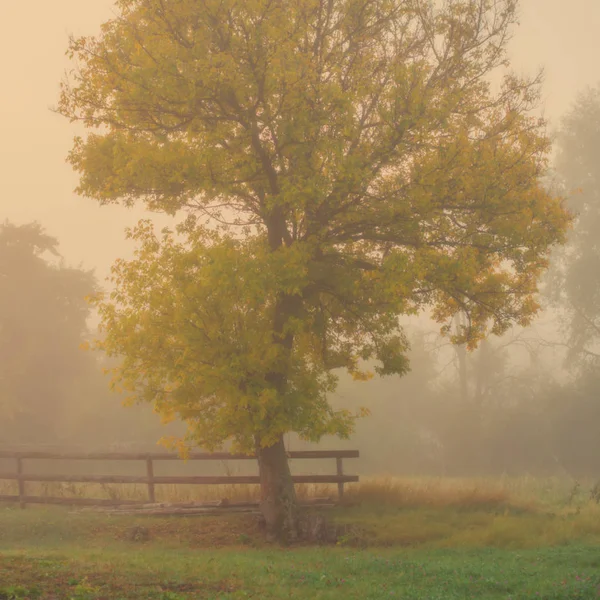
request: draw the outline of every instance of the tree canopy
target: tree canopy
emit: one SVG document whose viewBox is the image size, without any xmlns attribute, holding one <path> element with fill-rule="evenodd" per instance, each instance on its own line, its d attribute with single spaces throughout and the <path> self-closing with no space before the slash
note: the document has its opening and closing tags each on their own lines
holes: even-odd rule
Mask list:
<svg viewBox="0 0 600 600">
<path fill-rule="evenodd" d="M 59 111 L 89 128 L 86 136 L 77 139 L 69 159 L 80 174 L 79 192 L 103 203 L 145 204 L 150 210 L 191 213 L 177 234 L 155 235 L 147 223 L 131 233 L 141 244 L 135 261 L 118 263 L 114 273 L 118 291 L 100 306 L 107 337 L 101 346 L 124 359 L 114 378 L 137 399 L 153 402 L 159 412 L 187 420 L 193 440 L 209 448 L 231 438 L 243 449 L 280 449 L 270 466 L 281 472 L 282 435 L 292 429 L 313 440 L 325 433 L 349 434 L 351 414 L 331 409 L 326 396 L 335 386 L 334 370 L 341 367 L 362 378 L 361 361 L 374 361 L 379 375 L 406 373 L 405 340 L 397 317 L 429 307 L 448 333 L 454 314 L 466 314 L 465 326 L 454 339 L 474 344 L 488 332 L 501 333 L 514 323 L 527 324 L 536 312 L 537 282 L 552 246 L 562 241 L 569 219 L 561 203 L 541 185 L 550 144 L 543 123 L 529 112 L 539 99 L 539 80 L 519 78 L 508 70 L 506 45 L 516 21 L 517 0 L 450 0 L 442 5 L 414 0 L 118 0 L 116 17 L 104 24 L 100 35 L 71 40 L 70 55 L 79 65 L 63 87 Z M 497 72 L 502 76 L 498 87 L 490 83 Z"/>
</svg>

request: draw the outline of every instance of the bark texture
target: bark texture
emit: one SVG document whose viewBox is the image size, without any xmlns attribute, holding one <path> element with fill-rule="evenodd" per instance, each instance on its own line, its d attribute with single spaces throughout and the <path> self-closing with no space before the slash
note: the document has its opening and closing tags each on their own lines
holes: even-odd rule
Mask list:
<svg viewBox="0 0 600 600">
<path fill-rule="evenodd" d="M 283 438 L 282 436 L 277 443 L 267 448 L 257 448 L 257 454 L 261 487 L 261 497 L 260 508 L 266 524 L 267 533 L 270 539 L 279 541 L 285 544 L 292 543 L 298 539 L 299 531 L 299 508 Z"/>
</svg>

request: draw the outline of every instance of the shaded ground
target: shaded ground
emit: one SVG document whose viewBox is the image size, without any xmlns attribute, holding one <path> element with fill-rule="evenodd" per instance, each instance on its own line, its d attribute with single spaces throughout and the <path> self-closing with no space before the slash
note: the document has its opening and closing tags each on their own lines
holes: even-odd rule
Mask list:
<svg viewBox="0 0 600 600">
<path fill-rule="evenodd" d="M 416 548 L 467 548 L 490 547 L 509 549 L 547 547 L 577 542 L 585 545 L 600 544 L 600 506 L 590 503 L 584 507 L 545 510 L 498 504 L 487 506 L 404 507 L 391 505 L 365 503 L 321 512 L 340 526 L 339 546 L 361 548 L 407 547 Z M 137 546 L 160 544 L 164 548 L 180 548 L 269 547 L 260 528 L 258 516 L 243 514 L 229 514 L 221 516 L 126 516 L 74 511 L 60 507 L 30 507 L 25 510 L 0 506 L 0 549 L 55 548 L 64 544 L 84 545 L 88 548 L 109 548 L 120 542 L 134 542 Z"/>
</svg>

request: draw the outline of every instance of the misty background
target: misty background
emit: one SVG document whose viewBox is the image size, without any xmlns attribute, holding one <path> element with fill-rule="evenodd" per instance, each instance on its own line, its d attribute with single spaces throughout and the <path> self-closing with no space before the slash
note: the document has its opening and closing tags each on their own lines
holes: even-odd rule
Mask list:
<svg viewBox="0 0 600 600">
<path fill-rule="evenodd" d="M 569 206 L 579 215 L 568 248 L 557 252 L 543 285 L 542 312 L 531 327 L 488 340 L 473 354 L 449 344 L 426 317 L 405 322 L 412 343 L 410 375 L 359 383 L 342 376 L 333 403 L 350 408 L 368 407 L 373 415 L 360 423 L 352 440 L 323 439 L 322 448 L 357 448 L 363 457 L 348 469 L 365 473 L 457 475 L 540 474 L 598 475 L 600 471 L 600 265 L 600 149 L 600 94 L 589 90 L 600 84 L 600 2 L 589 0 L 521 0 L 521 24 L 511 43 L 511 65 L 518 73 L 546 72 L 541 109 L 557 142 L 547 183 L 569 197 Z M 153 448 L 159 437 L 182 431 L 176 424 L 164 428 L 149 407 L 121 408 L 121 398 L 110 393 L 101 369 L 111 367 L 102 356 L 80 351 L 80 343 L 93 337 L 94 321 L 83 298 L 97 285 L 103 287 L 114 260 L 132 256 L 132 244 L 125 240 L 124 230 L 149 214 L 143 210 L 99 205 L 74 193 L 78 178 L 65 160 L 78 129 L 50 110 L 58 101 L 59 84 L 69 63 L 65 55 L 69 35 L 93 35 L 113 14 L 110 0 L 57 0 L 50 2 L 14 2 L 2 7 L 0 50 L 2 72 L 0 182 L 0 445 L 57 445 L 107 449 Z M 163 215 L 150 215 L 160 226 L 174 222 Z M 287 446 L 295 451 L 306 446 L 292 437 Z"/>
</svg>

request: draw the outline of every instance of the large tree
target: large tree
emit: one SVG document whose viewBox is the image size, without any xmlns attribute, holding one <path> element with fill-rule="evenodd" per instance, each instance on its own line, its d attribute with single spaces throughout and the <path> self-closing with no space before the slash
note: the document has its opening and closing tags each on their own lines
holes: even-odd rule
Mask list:
<svg viewBox="0 0 600 600">
<path fill-rule="evenodd" d="M 240 449 L 257 452 L 262 489 L 262 508 L 270 531 L 281 537 L 296 535 L 297 506 L 283 441 L 288 430 L 316 440 L 325 433 L 350 434 L 354 415 L 331 409 L 326 396 L 336 385 L 332 370 L 343 367 L 361 378 L 360 360 L 376 361 L 378 374 L 404 374 L 406 345 L 397 317 L 429 306 L 447 331 L 456 312 L 467 316 L 459 337 L 473 344 L 490 330 L 499 334 L 513 323 L 527 324 L 536 311 L 536 285 L 551 246 L 562 240 L 568 219 L 560 200 L 549 195 L 540 183 L 549 147 L 543 123 L 529 114 L 539 97 L 539 81 L 519 78 L 507 70 L 506 45 L 516 21 L 517 0 L 449 0 L 442 4 L 414 0 L 118 0 L 116 17 L 104 24 L 100 35 L 72 40 L 69 54 L 79 64 L 63 87 L 59 111 L 89 128 L 86 137 L 77 138 L 69 159 L 81 175 L 79 192 L 103 203 L 144 204 L 149 210 L 191 214 L 178 233 L 156 237 L 148 223 L 132 233 L 141 243 L 136 259 L 115 266 L 116 293 L 100 305 L 107 336 L 102 347 L 123 360 L 114 377 L 138 399 L 153 402 L 159 412 L 187 420 L 194 442 L 212 448 L 232 439 Z"/>
</svg>

